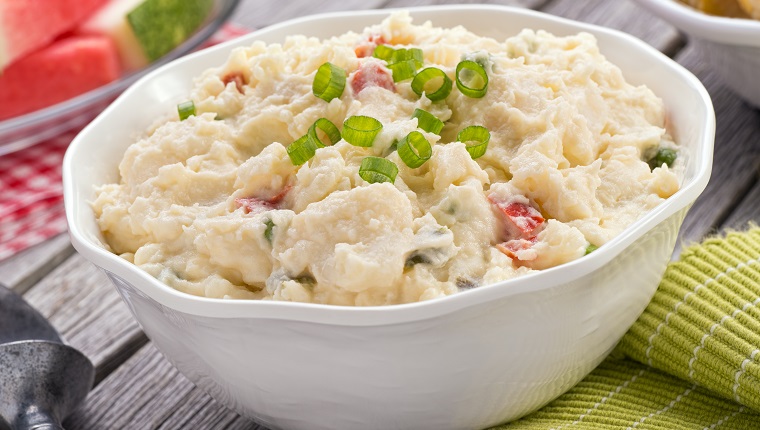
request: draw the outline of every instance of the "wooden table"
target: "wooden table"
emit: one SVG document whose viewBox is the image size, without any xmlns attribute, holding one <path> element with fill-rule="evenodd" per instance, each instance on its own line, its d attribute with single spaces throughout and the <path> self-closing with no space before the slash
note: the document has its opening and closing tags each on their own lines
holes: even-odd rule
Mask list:
<svg viewBox="0 0 760 430">
<path fill-rule="evenodd" d="M 217 403 L 206 394 L 195 387 L 167 362 L 141 330 L 103 273 L 72 250 L 67 235 L 63 234 L 0 263 L 0 281 L 23 293 L 29 302 L 47 316 L 67 340 L 86 354 L 97 367 L 96 384 L 85 404 L 64 423 L 68 429 L 164 429 L 261 428 Z M 628 0 L 491 0 L 484 3 L 500 3 L 532 8 L 553 14 L 623 30 L 643 39 L 694 72 L 704 83 L 713 98 L 718 122 L 713 172 L 710 184 L 687 216 L 681 232 L 682 243 L 700 240 L 706 235 L 730 227 L 741 228 L 751 221 L 760 222 L 760 111 L 751 108 L 719 82 L 715 73 L 703 62 L 700 52 L 672 27 L 650 15 Z M 257 28 L 299 16 L 320 12 L 452 3 L 476 3 L 464 0 L 284 0 L 244 0 L 232 20 L 251 28 Z"/>
</svg>

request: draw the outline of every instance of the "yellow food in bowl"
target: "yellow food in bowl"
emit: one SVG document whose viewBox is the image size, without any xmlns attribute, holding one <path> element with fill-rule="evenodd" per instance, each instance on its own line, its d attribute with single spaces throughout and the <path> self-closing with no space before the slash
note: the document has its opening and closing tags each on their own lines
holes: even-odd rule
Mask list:
<svg viewBox="0 0 760 430">
<path fill-rule="evenodd" d="M 760 0 L 681 0 L 682 2 L 711 15 L 740 18 L 747 18 L 760 19 Z"/>
</svg>

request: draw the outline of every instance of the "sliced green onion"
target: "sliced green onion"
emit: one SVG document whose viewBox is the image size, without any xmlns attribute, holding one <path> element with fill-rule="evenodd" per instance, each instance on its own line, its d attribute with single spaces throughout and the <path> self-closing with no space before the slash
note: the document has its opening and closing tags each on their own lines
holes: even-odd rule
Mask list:
<svg viewBox="0 0 760 430">
<path fill-rule="evenodd" d="M 196 115 L 196 109 L 193 101 L 187 101 L 177 105 L 178 112 L 180 121 L 183 121 L 192 115 Z"/>
<path fill-rule="evenodd" d="M 486 72 L 482 65 L 477 62 L 468 60 L 463 60 L 457 65 L 456 72 L 456 84 L 461 93 L 472 98 L 482 98 L 486 93 L 489 80 Z M 471 87 L 464 83 L 462 76 L 463 72 L 465 76 L 469 75 L 468 83 L 471 85 L 477 81 L 477 77 L 479 77 L 482 84 L 480 87 Z"/>
<path fill-rule="evenodd" d="M 379 157 L 370 156 L 363 159 L 359 170 L 359 176 L 366 181 L 370 183 L 376 183 L 387 182 L 394 183 L 396 177 L 398 173 L 398 167 L 392 161 Z"/>
<path fill-rule="evenodd" d="M 423 134 L 417 131 L 413 131 L 398 142 L 397 147 L 398 155 L 407 166 L 411 168 L 418 168 L 431 158 L 432 154 L 432 148 L 430 144 Z"/>
<path fill-rule="evenodd" d="M 383 127 L 381 122 L 374 118 L 366 116 L 352 116 L 344 120 L 342 136 L 344 140 L 353 145 L 363 147 L 371 147 L 377 135 Z"/>
<path fill-rule="evenodd" d="M 466 149 L 471 156 L 472 159 L 476 159 L 485 154 L 490 138 L 490 132 L 484 126 L 473 125 L 475 126 L 469 126 L 460 131 L 456 138 L 460 142 L 465 143 Z M 470 145 L 469 142 L 475 142 Z"/>
<path fill-rule="evenodd" d="M 411 53 L 411 59 L 415 61 L 417 68 L 422 67 L 424 63 L 424 57 L 423 52 L 421 49 L 417 48 L 412 48 L 408 51 Z"/>
<path fill-rule="evenodd" d="M 401 48 L 393 51 L 392 55 L 390 59 L 386 59 L 390 65 L 399 62 L 410 61 L 410 60 L 414 62 L 415 69 L 423 66 L 423 53 L 421 49 L 417 48 L 413 48 L 407 49 Z"/>
<path fill-rule="evenodd" d="M 377 45 L 373 52 L 373 57 L 388 61 L 391 59 L 395 51 L 396 50 L 386 45 Z"/>
<path fill-rule="evenodd" d="M 409 54 L 407 49 L 403 48 L 395 49 L 392 53 L 391 58 L 386 60 L 390 64 L 408 60 L 411 59 L 411 55 Z"/>
<path fill-rule="evenodd" d="M 598 249 L 598 246 L 591 244 L 589 244 L 586 249 L 584 255 L 587 255 L 594 251 Z"/>
<path fill-rule="evenodd" d="M 319 118 L 309 129 L 307 134 L 309 139 L 314 143 L 315 147 L 319 148 L 327 146 L 319 137 L 317 132 L 317 128 L 323 131 L 326 135 L 330 142 L 330 146 L 334 145 L 342 138 L 339 130 L 332 122 L 325 118 Z"/>
<path fill-rule="evenodd" d="M 389 64 L 388 67 L 392 72 L 394 82 L 400 82 L 414 77 L 416 73 L 415 60 L 405 60 L 397 63 Z"/>
<path fill-rule="evenodd" d="M 315 96 L 328 102 L 337 97 L 342 96 L 346 81 L 346 72 L 345 70 L 330 63 L 326 62 L 319 67 L 313 82 L 312 88 Z"/>
<path fill-rule="evenodd" d="M 271 244 L 272 244 L 273 238 L 273 228 L 275 225 L 273 221 L 274 220 L 268 219 L 265 223 L 266 227 L 264 232 L 264 236 L 267 241 Z"/>
<path fill-rule="evenodd" d="M 309 138 L 308 134 L 301 137 L 292 143 L 287 148 L 287 152 L 294 165 L 302 165 L 314 156 L 317 148 L 313 141 Z"/>
<path fill-rule="evenodd" d="M 424 59 L 423 51 L 418 48 L 413 48 L 407 49 L 403 48 L 395 49 L 385 45 L 378 45 L 373 52 L 373 57 L 385 60 L 389 65 L 410 60 L 414 60 L 415 68 L 423 67 Z"/>
<path fill-rule="evenodd" d="M 450 94 L 453 85 L 451 79 L 441 69 L 430 67 L 419 72 L 414 78 L 411 84 L 412 89 L 418 96 L 422 96 L 423 92 L 424 92 L 429 100 L 434 101 L 444 100 Z M 442 81 L 439 87 L 433 91 L 427 91 L 426 88 L 427 84 L 436 79 L 441 79 Z"/>
<path fill-rule="evenodd" d="M 416 108 L 411 118 L 418 118 L 418 128 L 434 134 L 439 135 L 441 131 L 444 126 L 443 122 L 432 114 L 422 109 Z"/>
<path fill-rule="evenodd" d="M 666 164 L 670 168 L 677 158 L 677 154 L 674 150 L 667 148 L 659 148 L 655 156 L 651 158 L 648 162 L 651 171 L 655 169 L 662 166 L 662 164 Z"/>
</svg>

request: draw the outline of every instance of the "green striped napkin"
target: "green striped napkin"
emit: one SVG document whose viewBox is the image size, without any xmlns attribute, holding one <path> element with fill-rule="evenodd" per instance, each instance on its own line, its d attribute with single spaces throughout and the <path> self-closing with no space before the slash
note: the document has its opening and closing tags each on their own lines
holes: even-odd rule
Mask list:
<svg viewBox="0 0 760 430">
<path fill-rule="evenodd" d="M 614 353 L 574 388 L 537 412 L 497 429 L 650 429 L 666 430 L 691 429 L 760 429 L 760 228 L 754 227 L 745 233 L 731 232 L 724 238 L 709 239 L 684 251 L 680 260 L 669 265 L 662 281 L 650 304 L 621 341 Z"/>
</svg>

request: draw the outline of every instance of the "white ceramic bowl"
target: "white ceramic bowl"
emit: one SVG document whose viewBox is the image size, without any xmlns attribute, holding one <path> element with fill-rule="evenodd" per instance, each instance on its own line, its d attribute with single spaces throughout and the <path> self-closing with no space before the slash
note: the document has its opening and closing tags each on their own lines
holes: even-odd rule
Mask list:
<svg viewBox="0 0 760 430">
<path fill-rule="evenodd" d="M 706 186 L 710 174 L 714 136 L 714 112 L 707 92 L 693 75 L 646 44 L 626 34 L 526 10 L 497 6 L 454 6 L 410 9 L 417 23 L 428 19 L 440 26 L 463 25 L 485 35 L 504 38 L 528 27 L 565 35 L 586 31 L 597 35 L 602 52 L 621 67 L 630 83 L 649 85 L 665 102 L 672 134 L 682 146 L 681 157 L 687 161 L 682 189 L 591 256 L 542 272 L 426 302 L 385 307 L 355 308 L 268 301 L 228 301 L 190 296 L 174 290 L 106 250 L 88 201 L 94 198 L 94 185 L 118 181 L 117 165 L 135 130 L 142 130 L 186 97 L 193 77 L 209 66 L 223 63 L 232 48 L 260 40 L 274 43 L 295 32 L 324 38 L 380 22 L 390 11 L 349 12 L 309 17 L 275 25 L 231 42 L 178 60 L 137 82 L 76 137 L 64 159 L 65 204 L 73 244 L 82 255 L 104 269 L 151 340 L 184 375 L 220 402 L 268 427 L 300 429 L 479 428 L 518 418 L 542 406 L 577 383 L 607 355 L 648 303 L 670 258 L 685 212 Z"/>
<path fill-rule="evenodd" d="M 645 8 L 685 33 L 695 42 L 699 44 L 712 68 L 720 77 L 723 83 L 755 107 L 760 107 L 760 21 L 747 19 L 728 18 L 708 15 L 675 0 L 636 0 Z"/>
</svg>

